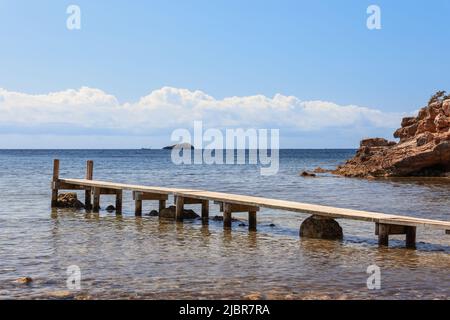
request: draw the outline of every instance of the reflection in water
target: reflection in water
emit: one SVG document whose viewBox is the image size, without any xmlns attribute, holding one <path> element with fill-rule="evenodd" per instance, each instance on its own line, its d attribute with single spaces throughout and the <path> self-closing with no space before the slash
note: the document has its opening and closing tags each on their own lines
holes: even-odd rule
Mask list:
<svg viewBox="0 0 450 320">
<path fill-rule="evenodd" d="M 340 242 L 298 238 L 299 226 L 307 215 L 264 209 L 258 214 L 258 232 L 251 232 L 234 221 L 232 230 L 223 230 L 222 222 L 210 220 L 206 225 L 200 220 L 178 223 L 147 216 L 134 218 L 134 204 L 129 194 L 124 194 L 124 213 L 122 217 L 103 211 L 99 214 L 63 209 L 49 209 L 50 192 L 48 185 L 53 157 L 61 158 L 63 176 L 78 177 L 84 170 L 85 159 L 92 158 L 96 161 L 94 178 L 142 184 L 200 188 L 381 212 L 402 214 L 449 221 L 450 185 L 446 179 L 383 179 L 371 181 L 322 175 L 314 179 L 304 179 L 298 176 L 298 171 L 318 167 L 330 168 L 352 155 L 353 150 L 295 150 L 281 151 L 280 174 L 270 177 L 259 176 L 259 168 L 252 166 L 175 166 L 170 163 L 170 153 L 157 151 L 0 151 L 0 192 L 3 202 L 12 205 L 0 207 L 0 298 L 46 298 L 54 291 L 66 290 L 66 270 L 69 265 L 79 265 L 82 275 L 82 291 L 72 293 L 72 298 L 202 299 L 209 298 L 243 298 L 251 293 L 270 299 L 352 299 L 449 298 L 450 237 L 439 231 L 418 228 L 418 250 L 404 250 L 404 236 L 393 236 L 390 248 L 378 248 L 373 223 L 339 220 L 344 232 L 344 240 Z M 366 288 L 367 267 L 374 264 L 381 268 L 382 290 L 370 291 Z M 14 280 L 22 276 L 30 276 L 35 280 L 28 286 L 17 285 Z M 16 185 L 27 191 L 27 199 L 21 199 L 11 185 Z M 101 199 L 103 208 L 113 203 L 113 198 L 105 196 Z M 145 211 L 157 209 L 158 203 L 145 202 Z M 221 215 L 217 207 L 211 204 L 211 216 Z M 246 221 L 246 215 L 237 214 L 236 218 Z"/>
</svg>

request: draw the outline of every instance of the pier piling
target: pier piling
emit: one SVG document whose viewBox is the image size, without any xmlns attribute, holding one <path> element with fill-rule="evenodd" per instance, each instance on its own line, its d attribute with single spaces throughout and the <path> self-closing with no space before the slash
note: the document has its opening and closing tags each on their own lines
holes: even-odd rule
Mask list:
<svg viewBox="0 0 450 320">
<path fill-rule="evenodd" d="M 232 225 L 232 204 L 228 203 L 224 203 L 223 208 L 223 225 L 224 229 L 231 229 Z"/>
<path fill-rule="evenodd" d="M 249 231 L 257 231 L 257 212 L 255 211 L 249 211 L 248 215 L 249 227 Z"/>
<path fill-rule="evenodd" d="M 160 212 L 164 209 L 166 208 L 166 200 L 159 200 L 159 212 Z"/>
<path fill-rule="evenodd" d="M 121 190 L 116 190 L 116 202 L 115 207 L 117 216 L 122 214 L 122 205 L 123 191 Z"/>
<path fill-rule="evenodd" d="M 100 209 L 100 199 L 101 189 L 98 187 L 94 187 L 93 190 L 93 209 L 92 209 L 94 213 L 99 213 Z"/>
<path fill-rule="evenodd" d="M 57 207 L 58 201 L 58 190 L 59 174 L 59 170 L 60 164 L 59 159 L 55 159 L 53 162 L 53 171 L 52 186 L 52 190 L 51 207 Z"/>
<path fill-rule="evenodd" d="M 176 195 L 178 196 L 175 197 L 176 211 L 175 217 L 177 221 L 183 221 L 184 202 L 184 197 Z"/>
<path fill-rule="evenodd" d="M 86 210 L 92 210 L 92 196 L 91 198 L 92 193 L 92 189 L 90 188 L 86 188 L 85 193 L 85 206 Z M 92 180 L 93 178 L 93 166 L 94 164 L 92 160 L 88 160 L 86 164 L 86 180 Z"/>
<path fill-rule="evenodd" d="M 201 211 L 202 223 L 204 224 L 208 224 L 209 220 L 209 200 L 202 200 L 201 207 Z"/>
</svg>

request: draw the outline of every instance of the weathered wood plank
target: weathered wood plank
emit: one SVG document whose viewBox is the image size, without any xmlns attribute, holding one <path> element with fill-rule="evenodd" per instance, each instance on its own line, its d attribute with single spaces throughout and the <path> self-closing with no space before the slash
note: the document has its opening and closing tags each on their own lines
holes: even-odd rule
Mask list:
<svg viewBox="0 0 450 320">
<path fill-rule="evenodd" d="M 58 181 L 54 182 L 52 182 L 52 189 L 65 190 L 82 190 L 91 189 L 88 187 L 81 186 L 79 185 L 69 184 L 64 182 Z"/>
<path fill-rule="evenodd" d="M 389 235 L 401 235 L 406 234 L 408 226 L 392 225 L 386 225 L 386 227 L 388 230 Z M 378 222 L 376 225 L 376 229 L 375 234 L 378 235 L 379 235 L 379 228 L 380 224 Z"/>
<path fill-rule="evenodd" d="M 92 181 L 84 179 L 59 179 L 63 182 L 85 186 L 94 187 L 99 187 L 156 193 L 171 195 L 180 195 L 184 197 L 213 201 L 225 202 L 250 206 L 259 207 L 317 215 L 325 217 L 347 219 L 381 223 L 393 225 L 421 227 L 426 227 L 443 230 L 450 230 L 450 221 L 443 221 L 388 214 L 349 209 L 340 208 L 289 201 L 249 196 L 206 191 L 189 189 L 168 188 L 135 185 L 98 181 Z"/>
<path fill-rule="evenodd" d="M 100 188 L 100 194 L 103 195 L 116 195 L 118 191 L 122 191 L 120 190 L 114 189 Z"/>
<path fill-rule="evenodd" d="M 133 192 L 133 200 L 168 200 L 168 195 L 166 194 L 152 193 L 146 192 L 137 191 Z"/>
<path fill-rule="evenodd" d="M 189 198 L 184 197 L 184 204 L 202 204 L 204 200 L 203 199 Z"/>
</svg>

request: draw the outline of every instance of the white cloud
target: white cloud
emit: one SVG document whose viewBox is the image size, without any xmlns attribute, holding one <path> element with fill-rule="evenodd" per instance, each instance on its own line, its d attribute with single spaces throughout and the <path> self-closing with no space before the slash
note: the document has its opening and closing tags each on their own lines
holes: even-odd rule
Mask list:
<svg viewBox="0 0 450 320">
<path fill-rule="evenodd" d="M 293 131 L 316 131 L 326 129 L 361 127 L 376 128 L 395 128 L 399 123 L 401 115 L 353 105 L 342 106 L 331 102 L 321 101 L 302 101 L 296 97 L 277 94 L 272 98 L 261 95 L 217 99 L 201 91 L 195 91 L 166 87 L 152 92 L 135 103 L 120 103 L 114 96 L 97 89 L 83 87 L 77 90 L 69 90 L 38 95 L 15 92 L 0 89 L 0 127 L 3 127 L 3 133 L 13 129 L 17 133 L 23 128 L 37 130 L 41 133 L 55 133 L 55 127 L 75 130 L 79 133 L 90 134 L 103 131 L 131 134 L 147 134 L 163 129 L 169 129 L 192 126 L 194 120 L 203 120 L 205 127 L 242 127 L 277 128 Z"/>
</svg>

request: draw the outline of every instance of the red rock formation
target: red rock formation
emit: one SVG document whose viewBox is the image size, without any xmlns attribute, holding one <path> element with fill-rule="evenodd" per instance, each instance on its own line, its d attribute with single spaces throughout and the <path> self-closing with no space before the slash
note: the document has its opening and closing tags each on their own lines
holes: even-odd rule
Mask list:
<svg viewBox="0 0 450 320">
<path fill-rule="evenodd" d="M 354 158 L 350 159 L 343 165 L 332 172 L 339 175 L 355 177 L 378 177 L 401 176 L 443 176 L 450 172 L 450 96 L 446 96 L 444 91 L 440 91 L 431 98 L 428 105 L 420 110 L 417 117 L 407 117 L 402 120 L 401 127 L 394 132 L 394 137 L 399 139 L 398 143 L 379 138 L 367 139 L 363 140 Z"/>
</svg>

